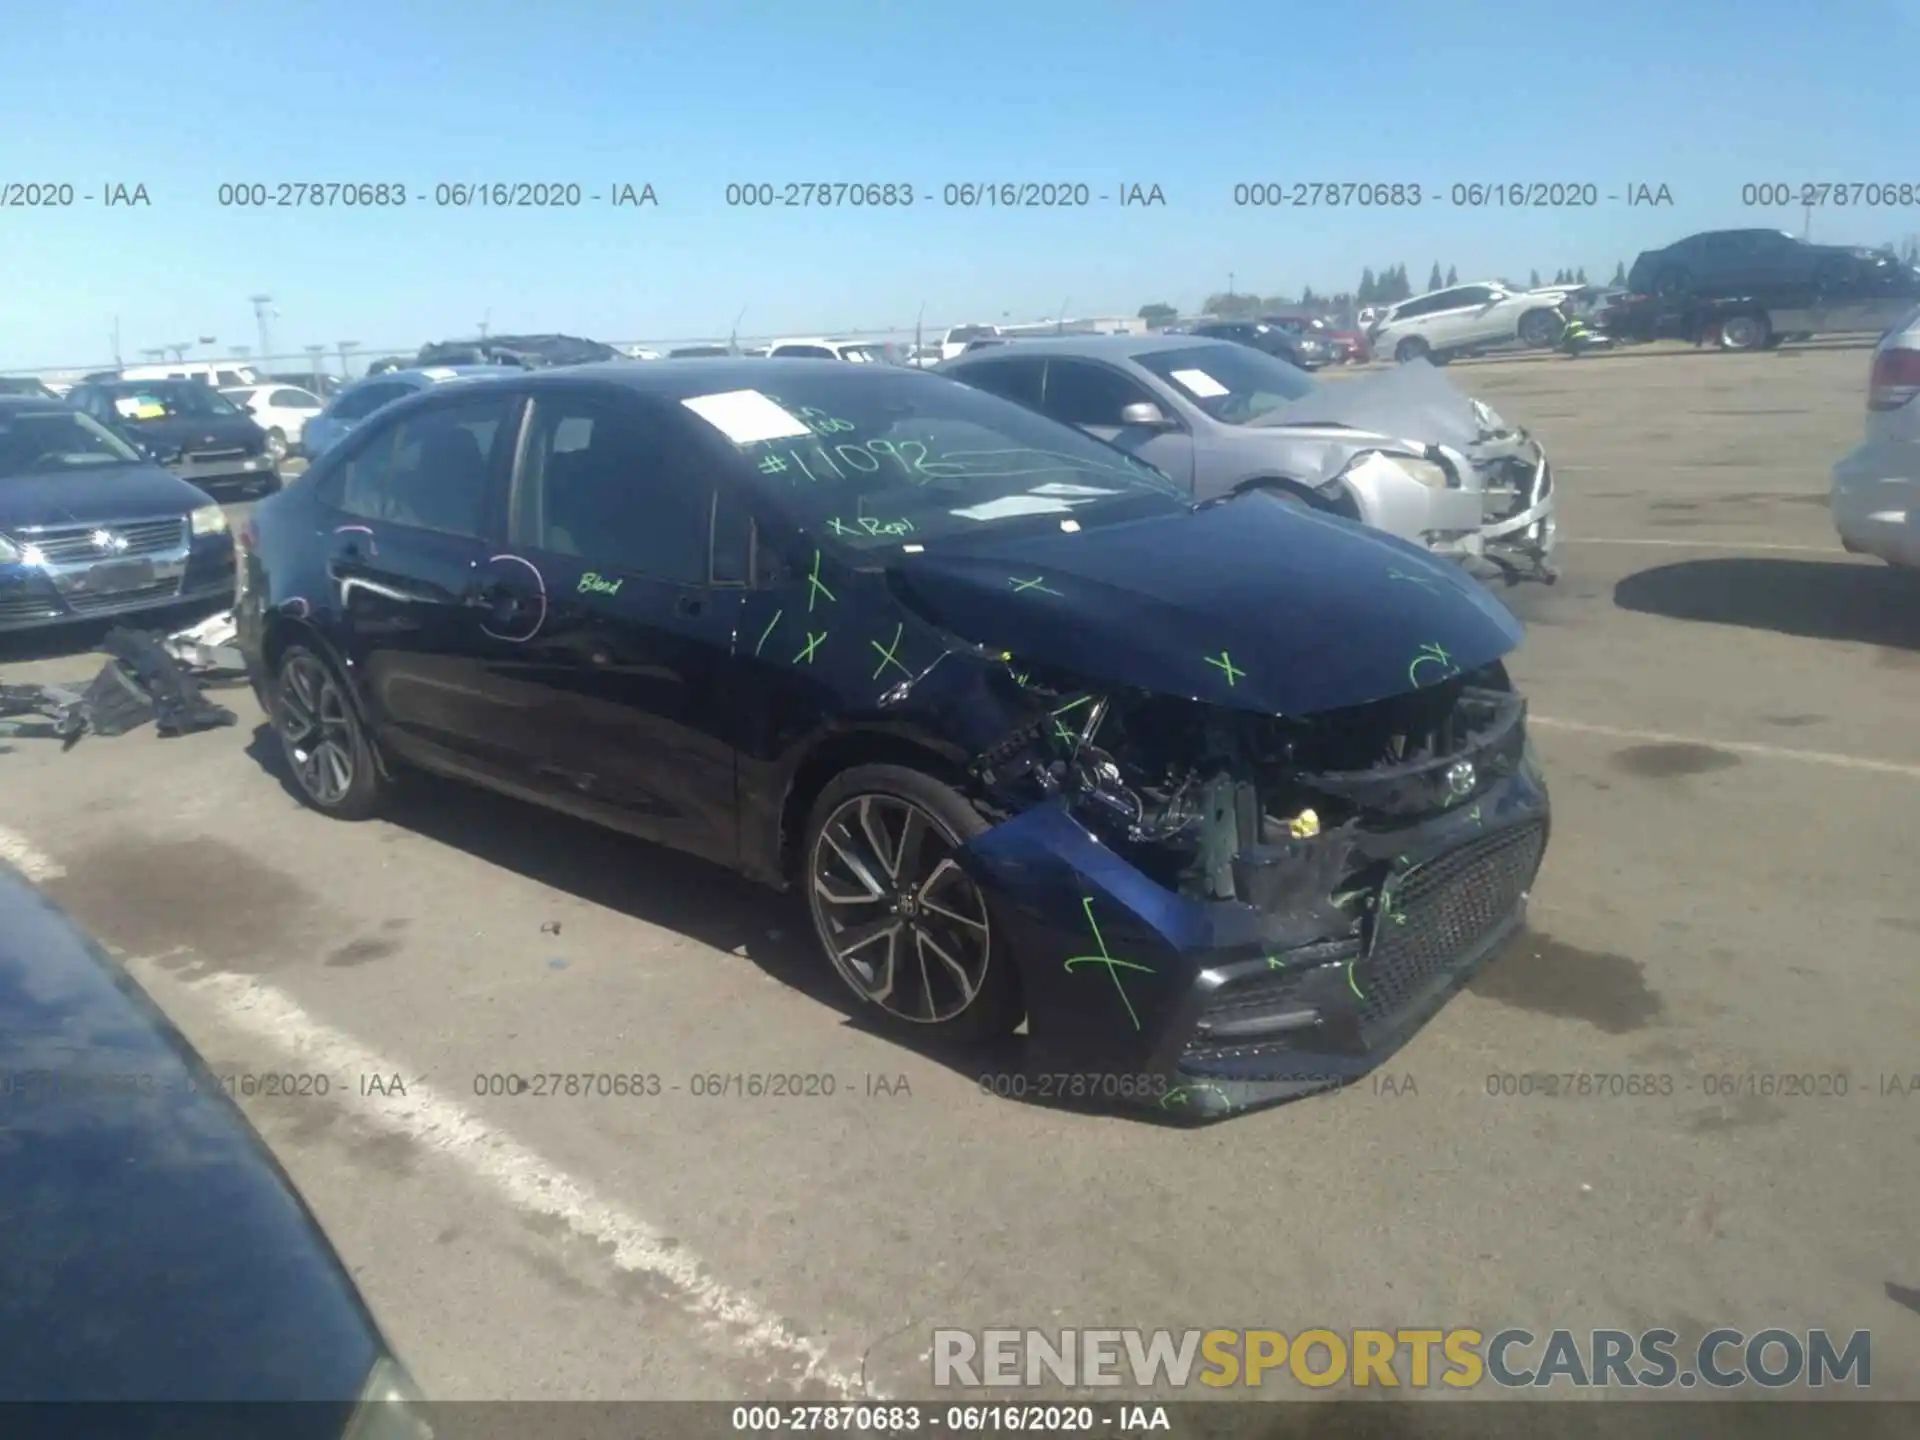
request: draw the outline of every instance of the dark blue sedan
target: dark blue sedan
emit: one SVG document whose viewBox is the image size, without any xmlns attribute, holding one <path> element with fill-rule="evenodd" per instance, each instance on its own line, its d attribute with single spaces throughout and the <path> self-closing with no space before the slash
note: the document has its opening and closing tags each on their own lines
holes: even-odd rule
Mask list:
<svg viewBox="0 0 1920 1440">
<path fill-rule="evenodd" d="M 207 493 L 155 464 L 97 421 L 62 403 L 27 397 L 0 397 L 0 633 L 232 597 L 235 579 L 235 549 L 224 511 Z"/>
</svg>

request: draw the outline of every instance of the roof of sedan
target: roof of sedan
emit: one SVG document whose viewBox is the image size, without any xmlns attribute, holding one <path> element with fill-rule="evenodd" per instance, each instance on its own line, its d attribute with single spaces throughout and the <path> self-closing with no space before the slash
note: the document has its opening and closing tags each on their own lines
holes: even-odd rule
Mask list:
<svg viewBox="0 0 1920 1440">
<path fill-rule="evenodd" d="M 1009 348 L 1042 350 L 1109 357 L 1127 357 L 1156 352 L 1186 349 L 1201 345 L 1222 343 L 1207 336 L 1188 334 L 1096 334 L 1019 337 L 1001 337 L 1006 343 L 971 353 L 983 356 Z"/>
<path fill-rule="evenodd" d="M 932 381 L 932 374 L 911 367 L 883 365 L 824 365 L 820 360 L 807 358 L 768 358 L 743 356 L 671 358 L 643 363 L 622 360 L 528 372 L 487 367 L 488 376 L 471 383 L 542 389 L 586 381 L 609 383 L 674 400 L 738 390 L 765 390 L 795 378 L 830 376 L 839 384 L 875 383 L 880 376 Z"/>
</svg>

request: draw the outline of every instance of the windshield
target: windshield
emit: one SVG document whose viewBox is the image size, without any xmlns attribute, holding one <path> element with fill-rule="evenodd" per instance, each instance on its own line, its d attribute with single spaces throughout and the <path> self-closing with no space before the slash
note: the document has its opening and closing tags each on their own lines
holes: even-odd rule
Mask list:
<svg viewBox="0 0 1920 1440">
<path fill-rule="evenodd" d="M 860 550 L 962 535 L 990 526 L 1041 516 L 1089 524 L 1185 510 L 1192 496 L 1156 469 L 1021 407 L 982 392 L 895 367 L 862 369 L 822 365 L 815 374 L 781 375 L 778 395 L 751 389 L 694 397 L 681 402 L 736 444 L 754 486 L 807 532 Z"/>
<path fill-rule="evenodd" d="M 946 343 L 958 344 L 995 336 L 999 333 L 996 327 L 988 326 L 961 326 L 950 329 L 946 335 Z"/>
<path fill-rule="evenodd" d="M 175 381 L 116 389 L 110 392 L 114 412 L 121 420 L 131 423 L 187 418 L 232 417 L 242 413 L 228 398 L 210 387 L 194 382 Z"/>
<path fill-rule="evenodd" d="M 1266 414 L 1312 395 L 1320 387 L 1305 371 L 1248 346 L 1218 342 L 1173 350 L 1153 350 L 1133 355 L 1132 360 L 1173 386 L 1187 400 L 1215 421 L 1236 425 L 1249 424 Z"/>
<path fill-rule="evenodd" d="M 142 463 L 139 454 L 104 427 L 81 412 L 68 409 L 33 411 L 0 409 L 0 479 L 51 474 L 90 467 Z"/>
<path fill-rule="evenodd" d="M 883 344 L 862 344 L 839 347 L 842 360 L 858 363 L 895 363 L 890 347 Z"/>
</svg>

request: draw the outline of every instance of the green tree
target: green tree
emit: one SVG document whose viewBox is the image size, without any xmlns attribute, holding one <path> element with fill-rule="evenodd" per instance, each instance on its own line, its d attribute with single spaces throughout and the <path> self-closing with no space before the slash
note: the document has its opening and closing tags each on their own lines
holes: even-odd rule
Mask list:
<svg viewBox="0 0 1920 1440">
<path fill-rule="evenodd" d="M 1444 285 L 1449 288 L 1458 285 L 1457 271 L 1454 267 L 1449 266 L 1445 276 Z"/>
<path fill-rule="evenodd" d="M 1579 267 L 1575 274 L 1575 282 L 1582 285 L 1590 283 L 1583 267 Z"/>
<path fill-rule="evenodd" d="M 1371 267 L 1365 267 L 1356 294 L 1359 304 L 1367 305 L 1379 302 L 1381 298 L 1380 285 Z"/>
<path fill-rule="evenodd" d="M 1305 310 L 1319 305 L 1323 302 L 1315 295 L 1310 286 L 1303 286 L 1298 304 L 1298 308 Z"/>
<path fill-rule="evenodd" d="M 1615 287 L 1625 287 L 1627 283 L 1627 273 L 1623 261 L 1617 261 L 1616 268 L 1610 284 Z"/>
<path fill-rule="evenodd" d="M 1157 329 L 1173 322 L 1179 316 L 1176 307 L 1162 302 L 1154 302 L 1142 306 L 1137 313 L 1137 317 L 1147 322 L 1150 327 Z"/>
<path fill-rule="evenodd" d="M 1402 262 L 1394 270 L 1394 300 L 1399 301 L 1409 298 L 1413 293 L 1408 277 L 1406 264 Z"/>
<path fill-rule="evenodd" d="M 1542 282 L 1538 269 L 1530 270 L 1529 288 L 1538 289 Z"/>
<path fill-rule="evenodd" d="M 1445 286 L 1446 282 L 1440 266 L 1436 260 L 1431 268 L 1427 286 L 1428 292 L 1440 290 Z"/>
</svg>

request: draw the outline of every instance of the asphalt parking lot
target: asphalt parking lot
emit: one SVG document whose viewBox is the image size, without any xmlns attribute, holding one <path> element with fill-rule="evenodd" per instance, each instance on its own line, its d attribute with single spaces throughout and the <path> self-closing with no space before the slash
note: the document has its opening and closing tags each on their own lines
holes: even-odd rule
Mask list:
<svg viewBox="0 0 1920 1440">
<path fill-rule="evenodd" d="M 1508 593 L 1530 632 L 1517 661 L 1558 808 L 1530 928 L 1370 1083 L 1195 1132 L 988 1096 L 964 1060 L 906 1049 L 864 1031 L 841 1011 L 806 943 L 803 911 L 698 864 L 504 800 L 423 783 L 396 820 L 346 826 L 305 811 L 282 786 L 252 697 L 226 691 L 240 725 L 192 737 L 0 741 L 0 849 L 120 954 L 218 1070 L 328 1075 L 328 1096 L 242 1100 L 329 1231 L 424 1388 L 445 1399 L 930 1395 L 929 1332 L 936 1326 L 1651 1328 L 1872 1330 L 1875 1393 L 1920 1399 L 1920 1270 L 1912 1213 L 1920 1182 L 1920 888 L 1920 602 L 1880 565 L 1841 554 L 1823 508 L 1828 469 L 1862 431 L 1866 352 L 1811 349 L 1749 356 L 1650 355 L 1458 366 L 1455 381 L 1542 435 L 1558 467 L 1566 548 L 1558 587 Z M 654 1098 L 487 1096 L 485 1076 L 551 1072 L 659 1074 Z M 693 1077 L 737 1073 L 833 1076 L 831 1098 L 700 1098 Z M 16 658 L 0 680 L 86 678 L 97 658 Z M 1556 1097 L 1501 1077 L 1574 1075 Z"/>
</svg>

